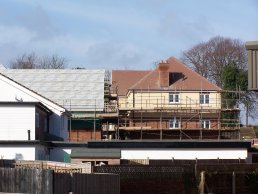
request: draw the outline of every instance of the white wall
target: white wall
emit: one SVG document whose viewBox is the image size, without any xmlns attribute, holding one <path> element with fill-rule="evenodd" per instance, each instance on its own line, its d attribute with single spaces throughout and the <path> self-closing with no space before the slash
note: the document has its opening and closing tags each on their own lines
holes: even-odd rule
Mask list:
<svg viewBox="0 0 258 194">
<path fill-rule="evenodd" d="M 0 159 L 11 159 L 28 160 L 35 160 L 35 146 L 1 146 L 0 149 Z"/>
<path fill-rule="evenodd" d="M 17 102 L 17 100 L 20 100 L 26 102 L 37 102 L 37 100 L 30 95 L 28 94 L 16 87 L 11 85 L 0 77 L 0 86 L 1 90 L 0 101 L 6 101 L 13 102 Z"/>
<path fill-rule="evenodd" d="M 67 133 L 68 129 L 67 122 L 67 116 L 62 114 L 65 110 L 61 107 L 27 89 L 4 77 L 0 75 L 0 86 L 1 90 L 0 95 L 0 102 L 16 102 L 20 101 L 25 102 L 40 102 L 54 112 L 50 117 L 50 133 L 63 138 L 66 140 L 67 138 Z M 17 140 L 24 140 L 29 138 L 23 134 L 24 128 L 26 128 L 26 135 L 29 128 L 31 131 L 31 140 L 35 139 L 35 109 L 33 116 L 27 109 L 22 110 L 18 109 L 14 110 L 12 109 L 8 110 L 9 106 L 8 108 L 0 110 L 0 118 L 0 131 L 7 134 L 4 136 L 0 135 L 0 139 L 10 140 L 6 137 L 8 137 L 17 130 Z M 19 136 L 21 132 L 23 135 Z M 32 120 L 33 122 L 34 125 L 32 125 Z"/>
<path fill-rule="evenodd" d="M 11 80 L 0 75 L 0 85 L 1 91 L 5 91 L 0 93 L 0 101 L 13 102 L 21 101 L 24 102 L 40 102 L 57 114 L 60 115 L 65 111 L 63 108 L 54 103 L 30 90 L 16 83 Z"/>
<path fill-rule="evenodd" d="M 35 105 L 6 105 L 0 104 L 0 130 L 1 134 L 0 136 L 0 140 L 28 140 L 28 130 L 30 130 L 30 134 L 31 140 L 35 140 Z"/>
<path fill-rule="evenodd" d="M 121 152 L 121 159 L 148 159 L 146 158 L 152 159 L 169 160 L 173 158 L 176 159 L 197 159 L 195 158 L 202 159 L 218 159 L 216 158 L 225 159 L 246 159 L 247 157 L 247 149 L 207 149 L 209 148 L 203 149 L 193 149 L 187 148 L 189 149 L 136 149 L 138 150 L 132 149 L 122 149 Z"/>
</svg>

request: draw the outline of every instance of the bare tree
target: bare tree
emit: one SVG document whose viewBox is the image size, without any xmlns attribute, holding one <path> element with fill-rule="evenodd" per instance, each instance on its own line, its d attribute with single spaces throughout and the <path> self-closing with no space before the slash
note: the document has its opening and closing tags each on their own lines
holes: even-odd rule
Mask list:
<svg viewBox="0 0 258 194">
<path fill-rule="evenodd" d="M 38 57 L 35 53 L 31 53 L 29 54 L 24 54 L 20 57 L 18 57 L 13 61 L 10 64 L 10 68 L 15 69 L 63 69 L 66 67 L 66 63 L 67 63 L 66 59 L 57 55 L 48 56 Z"/>
<path fill-rule="evenodd" d="M 33 53 L 29 54 L 23 54 L 22 56 L 18 57 L 13 61 L 11 62 L 10 67 L 13 69 L 33 69 L 37 68 L 37 63 L 38 59 L 35 54 L 36 53 Z"/>
<path fill-rule="evenodd" d="M 50 56 L 42 57 L 40 60 L 40 68 L 43 69 L 64 69 L 66 64 L 66 59 L 62 57 L 60 57 L 57 55 L 51 55 L 53 56 L 48 57 Z"/>
<path fill-rule="evenodd" d="M 217 36 L 208 41 L 200 43 L 191 48 L 183 53 L 181 59 L 184 63 L 188 65 L 200 74 L 216 84 L 221 87 L 223 87 L 222 76 L 223 69 L 229 64 L 234 63 L 238 69 L 247 69 L 247 59 L 245 47 L 243 42 L 237 39 L 226 38 Z"/>
</svg>

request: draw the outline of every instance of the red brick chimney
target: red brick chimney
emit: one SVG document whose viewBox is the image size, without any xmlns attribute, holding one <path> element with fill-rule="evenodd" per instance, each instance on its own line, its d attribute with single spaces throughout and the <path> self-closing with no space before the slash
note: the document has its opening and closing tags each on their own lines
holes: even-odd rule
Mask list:
<svg viewBox="0 0 258 194">
<path fill-rule="evenodd" d="M 158 66 L 159 78 L 160 87 L 168 87 L 169 85 L 169 70 L 168 72 L 169 66 L 167 61 L 162 60 L 162 62 L 161 60 Z"/>
</svg>

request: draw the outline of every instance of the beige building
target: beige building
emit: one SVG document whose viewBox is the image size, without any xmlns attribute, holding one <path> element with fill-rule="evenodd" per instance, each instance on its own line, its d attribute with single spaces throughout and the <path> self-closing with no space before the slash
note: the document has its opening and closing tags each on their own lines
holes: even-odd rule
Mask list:
<svg viewBox="0 0 258 194">
<path fill-rule="evenodd" d="M 248 86 L 249 90 L 252 90 L 257 91 L 258 89 L 258 41 L 248 41 L 250 42 L 246 42 L 246 47 L 248 55 Z"/>
<path fill-rule="evenodd" d="M 122 139 L 179 139 L 228 138 L 237 137 L 239 124 L 237 121 L 233 122 L 222 121 L 222 115 L 224 111 L 238 111 L 238 107 L 229 107 L 230 103 L 221 99 L 221 95 L 222 89 L 215 85 L 186 66 L 174 58 L 170 58 L 159 63 L 156 69 L 149 71 L 113 70 L 112 73 L 112 87 L 117 89 L 119 113 L 119 134 Z"/>
</svg>

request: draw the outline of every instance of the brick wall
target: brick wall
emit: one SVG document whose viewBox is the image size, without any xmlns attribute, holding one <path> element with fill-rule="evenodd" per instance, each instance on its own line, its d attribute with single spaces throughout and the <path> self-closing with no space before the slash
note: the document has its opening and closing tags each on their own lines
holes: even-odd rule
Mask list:
<svg viewBox="0 0 258 194">
<path fill-rule="evenodd" d="M 219 133 L 219 131 L 206 130 L 201 132 L 200 134 L 200 130 L 195 130 L 183 131 L 183 132 L 180 137 L 180 131 L 171 129 L 172 130 L 164 130 L 163 129 L 162 134 L 160 130 L 146 130 L 142 132 L 142 139 L 160 139 L 162 136 L 162 139 L 180 139 L 181 136 L 181 139 L 201 139 L 201 135 L 202 137 L 202 139 L 218 139 Z M 141 137 L 141 132 L 139 131 L 131 131 L 129 132 L 127 131 L 125 136 L 130 139 L 140 139 Z"/>
<path fill-rule="evenodd" d="M 68 132 L 69 140 L 72 141 L 85 141 L 93 139 L 95 139 L 94 135 L 94 131 L 92 130 L 71 130 L 71 138 L 70 136 L 70 132 Z M 102 135 L 102 132 L 98 130 L 97 129 L 95 133 L 96 135 L 96 139 L 101 139 Z"/>
<path fill-rule="evenodd" d="M 155 120 L 149 119 L 151 120 L 145 121 L 143 120 L 142 122 L 139 120 L 130 121 L 130 126 L 141 127 L 150 127 L 153 129 L 160 129 L 160 121 L 156 119 Z M 181 120 L 181 128 L 184 129 L 198 129 L 200 128 L 200 124 L 199 120 L 194 120 L 190 121 L 186 120 Z M 218 126 L 220 126 L 220 122 L 217 120 L 210 120 L 210 128 L 213 129 L 218 129 Z M 164 119 L 162 122 L 162 128 L 165 129 L 169 129 L 169 119 Z"/>
</svg>

